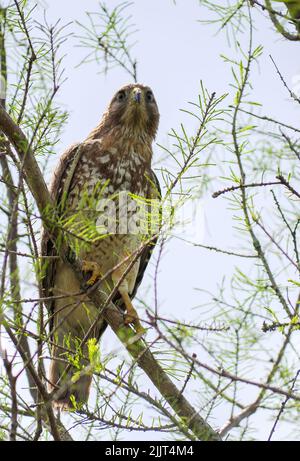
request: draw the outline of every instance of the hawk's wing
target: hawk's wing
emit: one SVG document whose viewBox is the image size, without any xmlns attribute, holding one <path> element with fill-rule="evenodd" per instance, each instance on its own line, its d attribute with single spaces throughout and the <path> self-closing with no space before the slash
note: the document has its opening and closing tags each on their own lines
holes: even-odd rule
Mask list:
<svg viewBox="0 0 300 461">
<path fill-rule="evenodd" d="M 76 156 L 79 152 L 80 143 L 72 145 L 63 153 L 55 170 L 49 187 L 50 194 L 53 201 L 56 206 L 59 202 L 64 189 L 63 186 L 68 178 L 69 185 L 72 178 L 69 178 L 68 171 L 72 164 Z M 56 259 L 46 258 L 43 262 L 44 272 L 45 272 L 42 281 L 42 285 L 45 297 L 51 297 L 52 295 L 53 281 L 56 268 Z M 43 227 L 41 238 L 41 255 L 53 257 L 57 256 L 55 248 L 46 229 Z M 51 314 L 53 310 L 53 300 L 47 300 L 46 304 Z M 71 169 L 74 173 L 75 168 Z"/>
<path fill-rule="evenodd" d="M 132 300 L 134 298 L 141 283 L 145 272 L 149 262 L 153 251 L 158 239 L 158 236 L 156 236 L 149 245 L 146 246 L 141 255 L 140 260 L 139 270 L 137 276 L 135 284 L 134 289 L 131 295 L 130 295 Z M 159 182 L 153 170 L 151 170 L 152 175 L 149 179 L 151 183 L 151 194 L 152 198 L 157 198 L 159 201 L 161 198 L 161 190 Z M 160 212 L 161 214 L 161 209 Z"/>
</svg>

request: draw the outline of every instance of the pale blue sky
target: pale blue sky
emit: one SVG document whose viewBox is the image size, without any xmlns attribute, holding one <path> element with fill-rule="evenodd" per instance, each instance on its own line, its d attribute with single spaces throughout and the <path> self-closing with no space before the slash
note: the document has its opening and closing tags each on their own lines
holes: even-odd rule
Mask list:
<svg viewBox="0 0 300 461">
<path fill-rule="evenodd" d="M 131 53 L 138 58 L 138 80 L 153 87 L 160 108 L 161 118 L 158 140 L 162 141 L 170 128 L 178 126 L 181 119 L 178 110 L 186 106 L 187 101 L 194 100 L 197 94 L 201 78 L 209 90 L 220 94 L 228 92 L 228 83 L 231 79 L 230 67 L 225 65 L 219 55 L 224 54 L 230 56 L 234 54 L 234 50 L 230 50 L 224 33 L 215 34 L 218 26 L 206 26 L 197 21 L 208 17 L 208 11 L 199 5 L 197 0 L 179 0 L 175 7 L 171 0 L 139 0 L 133 4 L 129 10 L 138 29 L 136 36 L 138 42 Z M 128 76 L 121 68 L 115 68 L 105 76 L 99 73 L 99 67 L 96 63 L 74 69 L 85 51 L 74 47 L 75 40 L 70 39 L 65 46 L 67 53 L 65 63 L 68 80 L 62 88 L 59 97 L 72 111 L 69 124 L 70 128 L 66 132 L 61 144 L 82 138 L 98 121 L 111 96 L 118 88 L 129 80 Z M 292 77 L 300 73 L 299 44 L 290 43 L 276 36 L 269 22 L 260 13 L 254 15 L 257 30 L 254 40 L 254 45 L 264 43 L 264 58 L 260 63 L 260 70 L 253 80 L 257 98 L 266 105 L 266 110 L 290 117 L 294 114 L 285 114 L 284 106 L 278 107 L 278 101 L 284 100 L 286 95 L 280 82 L 274 76 L 274 68 L 267 55 L 271 54 L 285 74 L 288 83 L 292 82 Z M 64 23 L 73 20 L 86 22 L 84 11 L 97 11 L 97 0 L 74 1 L 62 0 L 52 0 L 48 2 L 47 17 L 54 22 L 60 17 Z M 239 37 L 241 43 L 248 39 L 246 33 Z M 106 3 L 111 7 L 119 3 L 113 0 Z M 80 30 L 71 25 L 69 30 L 75 32 Z"/>
<path fill-rule="evenodd" d="M 230 66 L 225 64 L 220 55 L 224 54 L 230 57 L 235 57 L 235 50 L 229 47 L 224 33 L 216 34 L 217 27 L 204 25 L 197 20 L 207 18 L 208 12 L 194 0 L 179 0 L 174 7 L 172 0 L 140 0 L 133 3 L 129 11 L 132 15 L 138 31 L 135 38 L 139 41 L 132 51 L 138 60 L 138 77 L 139 81 L 150 85 L 155 93 L 161 115 L 160 126 L 157 139 L 158 143 L 168 145 L 167 133 L 173 128 L 178 128 L 183 119 L 187 128 L 192 135 L 197 126 L 194 120 L 185 116 L 179 110 L 188 106 L 188 101 L 196 101 L 201 79 L 209 91 L 215 91 L 219 95 L 232 91 L 228 84 L 232 82 Z M 99 65 L 93 62 L 75 69 L 86 51 L 75 47 L 75 40 L 71 38 L 65 46 L 67 53 L 65 61 L 67 81 L 61 88 L 58 98 L 71 112 L 67 127 L 57 150 L 62 151 L 71 143 L 82 140 L 99 120 L 112 95 L 118 88 L 129 80 L 128 76 L 121 68 L 115 68 L 106 75 L 99 73 Z M 289 104 L 289 98 L 279 79 L 269 58 L 270 53 L 283 73 L 288 83 L 292 84 L 293 77 L 300 74 L 299 45 L 285 41 L 274 33 L 269 21 L 260 12 L 254 14 L 256 29 L 254 36 L 254 46 L 264 43 L 264 53 L 258 66 L 254 66 L 252 71 L 253 93 L 250 99 L 264 103 L 261 112 L 298 124 L 300 115 L 298 106 Z M 199 250 L 196 270 L 190 263 L 195 261 L 195 249 L 178 242 L 170 243 L 169 250 L 164 259 L 161 276 L 162 298 L 172 305 L 172 310 L 180 311 L 182 304 L 188 307 L 198 303 L 193 288 L 204 283 L 206 288 L 213 288 L 224 274 L 224 264 L 228 273 L 236 262 L 218 255 Z M 214 241 L 215 230 L 220 228 L 220 218 L 222 222 L 222 235 L 215 235 L 219 244 L 230 245 L 231 223 L 227 221 L 222 200 L 214 200 L 207 196 L 204 200 L 204 207 L 206 227 L 204 240 Z M 63 23 L 71 20 L 86 21 L 84 11 L 97 11 L 97 0 L 74 1 L 52 0 L 48 4 L 47 17 L 54 22 L 60 16 Z M 239 39 L 247 51 L 248 33 L 239 35 Z M 160 155 L 159 147 L 154 147 L 155 159 Z M 112 7 L 119 3 L 115 1 L 109 1 L 108 5 Z M 77 32 L 75 26 L 70 26 L 70 31 Z M 229 242 L 223 242 L 226 235 Z M 178 267 L 178 256 L 181 262 Z"/>
<path fill-rule="evenodd" d="M 138 30 L 135 38 L 139 41 L 131 52 L 138 60 L 138 78 L 140 82 L 149 84 L 155 93 L 161 116 L 160 127 L 157 140 L 159 144 L 168 144 L 167 133 L 173 128 L 178 128 L 181 121 L 185 120 L 185 125 L 192 135 L 196 123 L 179 112 L 179 108 L 187 108 L 187 102 L 197 99 L 200 79 L 210 91 L 215 91 L 219 95 L 229 92 L 232 79 L 230 66 L 225 64 L 220 54 L 235 57 L 235 50 L 229 47 L 224 33 L 216 34 L 216 26 L 201 25 L 197 20 L 207 18 L 208 12 L 195 0 L 178 0 L 175 7 L 171 0 L 138 0 L 131 6 L 130 11 Z M 229 277 L 235 265 L 241 263 L 235 259 L 210 253 L 173 240 L 169 243 L 161 265 L 159 283 L 159 297 L 164 314 L 177 316 L 183 320 L 194 319 L 198 313 L 191 308 L 202 302 L 202 296 L 195 288 L 205 288 L 213 291 L 224 276 Z M 59 99 L 71 112 L 67 127 L 58 147 L 61 152 L 71 143 L 83 139 L 99 120 L 112 95 L 118 88 L 129 80 L 125 72 L 117 67 L 105 75 L 99 73 L 99 66 L 94 62 L 75 69 L 85 51 L 74 47 L 75 40 L 71 38 L 65 48 L 67 52 L 65 63 L 68 80 L 60 90 Z M 288 96 L 277 76 L 269 57 L 270 53 L 290 84 L 300 72 L 300 46 L 281 39 L 275 34 L 269 22 L 260 11 L 254 14 L 256 29 L 254 36 L 254 45 L 264 44 L 264 54 L 258 66 L 254 66 L 252 73 L 253 91 L 251 98 L 260 101 L 264 105 L 262 112 L 299 125 L 300 112 L 299 107 L 290 105 Z M 208 196 L 202 201 L 204 209 L 204 243 L 212 242 L 223 247 L 234 245 L 231 223 L 225 210 L 225 201 L 213 200 Z M 97 10 L 97 1 L 51 0 L 47 11 L 48 19 L 54 22 L 60 16 L 65 23 L 71 20 L 85 21 L 84 12 Z M 102 347 L 109 350 L 113 344 L 123 354 L 113 336 L 108 332 L 102 342 Z M 158 438 L 156 434 L 141 435 L 132 433 L 127 438 Z M 248 33 L 240 34 L 239 41 L 246 46 L 248 42 Z M 225 423 L 222 413 L 216 416 L 215 425 Z M 151 269 L 143 286 L 148 287 L 151 282 Z M 159 158 L 159 148 L 155 147 L 155 158 Z M 108 6 L 115 6 L 119 2 L 109 1 Z M 151 290 L 147 296 L 148 301 L 153 297 Z M 71 31 L 76 32 L 76 27 L 70 26 Z M 244 269 L 248 263 L 243 262 Z M 265 434 L 262 428 L 261 437 Z"/>
<path fill-rule="evenodd" d="M 220 55 L 235 56 L 235 50 L 230 48 L 223 32 L 216 34 L 216 26 L 199 24 L 198 19 L 206 19 L 208 12 L 195 0 L 178 0 L 175 7 L 172 0 L 137 0 L 129 9 L 138 30 L 136 37 L 138 42 L 131 52 L 138 61 L 138 80 L 152 87 L 160 109 L 161 119 L 157 141 L 161 144 L 168 144 L 167 133 L 173 128 L 178 128 L 182 120 L 191 135 L 196 128 L 195 122 L 182 114 L 178 109 L 187 107 L 187 102 L 197 99 L 200 79 L 210 91 L 214 91 L 219 95 L 231 91 L 229 84 L 232 80 L 230 66 L 225 64 Z M 177 316 L 183 320 L 195 318 L 196 313 L 192 308 L 202 302 L 201 294 L 195 291 L 195 287 L 213 290 L 224 275 L 229 276 L 238 261 L 189 246 L 174 240 L 169 243 L 160 269 L 159 296 L 164 314 Z M 95 62 L 76 68 L 85 51 L 75 47 L 75 40 L 71 38 L 64 46 L 67 55 L 64 63 L 68 79 L 59 92 L 58 99 L 71 113 L 67 127 L 58 146 L 58 155 L 71 143 L 82 140 L 99 120 L 112 95 L 120 86 L 129 81 L 128 75 L 120 68 L 115 68 L 106 75 L 99 73 L 99 67 Z M 262 112 L 298 125 L 300 116 L 300 108 L 289 104 L 288 95 L 275 73 L 269 54 L 274 58 L 289 84 L 300 74 L 300 46 L 281 39 L 275 34 L 270 23 L 261 12 L 254 13 L 256 30 L 254 37 L 254 45 L 264 44 L 264 54 L 259 66 L 255 66 L 252 72 L 253 92 L 251 99 L 259 100 L 264 105 Z M 223 247 L 234 245 L 231 226 L 223 200 L 213 200 L 208 196 L 203 198 L 204 243 L 212 242 Z M 86 22 L 84 11 L 96 11 L 97 0 L 48 0 L 47 19 L 54 22 L 60 17 L 64 23 L 74 20 Z M 113 344 L 118 347 L 111 334 L 107 333 L 102 343 L 104 350 Z M 239 39 L 245 46 L 248 41 L 248 33 L 240 35 Z M 214 422 L 217 426 L 225 422 L 220 413 Z M 155 146 L 155 159 L 159 158 L 160 150 Z M 119 2 L 107 1 L 108 6 L 115 6 Z M 69 30 L 76 33 L 76 26 L 70 25 Z M 134 439 L 138 434 L 129 434 L 128 438 Z M 148 286 L 151 281 L 149 276 L 144 286 Z M 148 293 L 148 301 L 153 297 L 152 293 Z M 143 434 L 138 437 L 148 437 Z"/>
</svg>

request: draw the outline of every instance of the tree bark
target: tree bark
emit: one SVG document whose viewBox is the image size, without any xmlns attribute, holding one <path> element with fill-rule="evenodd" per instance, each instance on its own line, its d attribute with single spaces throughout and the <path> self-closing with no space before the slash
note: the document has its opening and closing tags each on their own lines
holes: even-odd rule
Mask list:
<svg viewBox="0 0 300 461">
<path fill-rule="evenodd" d="M 198 440 L 207 441 L 221 441 L 220 436 L 198 413 L 177 388 L 156 360 L 143 340 L 135 340 L 136 335 L 130 327 L 124 325 L 123 316 L 111 301 L 103 311 L 103 316 L 130 354 L 144 371 L 161 394 L 169 404 L 185 426 L 195 435 Z M 27 140 L 23 132 L 2 107 L 0 107 L 0 127 L 16 150 L 28 185 L 35 200 L 42 218 L 45 216 L 45 210 L 54 209 L 54 205 L 39 167 Z M 56 248 L 61 258 L 71 266 L 82 286 L 86 288 L 81 269 L 81 263 L 74 258 L 74 254 L 70 259 L 70 252 L 65 243 Z M 106 295 L 99 290 L 88 289 L 87 295 L 95 304 L 100 311 L 107 301 Z M 55 244 L 58 231 L 54 228 L 48 228 L 49 232 Z M 47 229 L 47 220 L 43 223 Z"/>
</svg>

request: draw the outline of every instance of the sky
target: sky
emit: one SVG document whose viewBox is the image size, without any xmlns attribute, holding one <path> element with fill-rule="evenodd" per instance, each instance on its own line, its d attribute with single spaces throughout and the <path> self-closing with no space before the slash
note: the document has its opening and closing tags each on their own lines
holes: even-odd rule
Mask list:
<svg viewBox="0 0 300 461">
<path fill-rule="evenodd" d="M 230 66 L 225 64 L 220 55 L 235 56 L 236 50 L 231 47 L 224 32 L 217 33 L 217 25 L 206 25 L 200 22 L 208 17 L 208 11 L 195 0 L 178 0 L 175 5 L 172 0 L 137 0 L 128 9 L 138 30 L 135 37 L 137 42 L 132 51 L 133 56 L 137 58 L 138 81 L 149 85 L 154 91 L 161 115 L 157 144 L 170 145 L 168 134 L 172 128 L 177 129 L 182 121 L 192 135 L 197 127 L 196 122 L 184 115 L 180 110 L 188 107 L 188 101 L 196 101 L 201 79 L 209 91 L 220 95 L 231 91 L 230 84 L 232 80 Z M 111 69 L 106 76 L 100 72 L 99 64 L 93 62 L 77 67 L 86 52 L 75 46 L 76 40 L 71 37 L 64 45 L 66 56 L 64 60 L 65 74 L 68 78 L 59 91 L 58 102 L 71 112 L 68 123 L 57 147 L 57 157 L 52 160 L 53 166 L 60 155 L 71 143 L 83 140 L 100 119 L 102 114 L 115 91 L 130 80 L 127 74 L 120 68 Z M 159 298 L 163 312 L 184 320 L 195 317 L 194 307 L 203 301 L 196 287 L 214 291 L 224 275 L 229 277 L 238 261 L 181 243 L 177 238 L 169 242 L 160 267 L 159 284 Z M 264 44 L 263 58 L 252 74 L 253 98 L 263 104 L 262 112 L 289 123 L 299 124 L 300 108 L 289 104 L 289 96 L 278 77 L 269 56 L 273 57 L 291 87 L 300 93 L 300 44 L 287 42 L 274 33 L 270 21 L 260 12 L 254 12 L 256 30 L 254 36 L 254 45 Z M 223 247 L 231 247 L 235 245 L 232 224 L 228 219 L 223 199 L 215 200 L 208 195 L 203 197 L 199 205 L 198 221 L 186 230 L 187 235 L 199 243 L 212 244 Z M 55 22 L 60 17 L 63 24 L 75 20 L 86 24 L 85 11 L 97 11 L 97 0 L 49 0 L 46 4 L 48 22 Z M 249 35 L 245 32 L 238 37 L 242 46 L 247 44 Z M 104 351 L 114 339 L 108 333 L 103 342 Z M 159 161 L 161 154 L 160 147 L 154 145 L 154 160 Z M 143 287 L 149 286 L 151 268 Z M 111 8 L 119 3 L 111 0 L 106 3 Z M 70 33 L 78 31 L 75 25 L 70 25 Z M 137 437 L 129 434 L 128 439 Z"/>
<path fill-rule="evenodd" d="M 195 0 L 180 0 L 175 3 L 170 0 L 138 0 L 128 10 L 138 31 L 136 37 L 137 43 L 131 52 L 138 60 L 138 81 L 150 85 L 154 92 L 160 111 L 160 124 L 156 144 L 170 145 L 168 134 L 173 128 L 178 129 L 182 121 L 192 135 L 197 127 L 195 122 L 179 110 L 188 108 L 188 102 L 197 100 L 201 79 L 208 91 L 220 95 L 231 91 L 232 76 L 230 68 L 220 56 L 235 57 L 235 49 L 230 47 L 225 34 L 221 32 L 217 34 L 217 26 L 203 24 L 198 21 L 207 19 L 208 11 Z M 121 68 L 115 68 L 104 75 L 96 62 L 76 67 L 87 51 L 74 46 L 72 37 L 65 45 L 66 55 L 64 62 L 68 79 L 61 88 L 58 99 L 71 113 L 67 126 L 58 146 L 58 155 L 71 143 L 82 140 L 97 123 L 115 91 L 130 79 Z M 295 105 L 291 107 L 288 94 L 277 77 L 269 55 L 273 57 L 279 68 L 283 71 L 288 84 L 297 88 L 298 77 L 300 73 L 299 44 L 289 43 L 275 34 L 270 23 L 259 11 L 255 16 L 254 46 L 264 44 L 264 55 L 252 75 L 253 93 L 251 97 L 263 104 L 262 112 L 297 124 L 299 120 L 299 110 Z M 187 304 L 186 293 L 190 293 L 188 303 L 191 307 L 198 302 L 193 288 L 204 282 L 206 288 L 214 288 L 216 281 L 220 279 L 231 263 L 222 256 L 208 254 L 205 250 L 199 250 L 196 261 L 193 247 L 175 241 L 170 244 L 161 268 L 160 283 L 164 289 L 161 297 L 180 311 L 182 304 Z M 202 201 L 203 211 L 200 236 L 204 243 L 211 241 L 220 242 L 228 239 L 229 247 L 232 236 L 231 224 L 223 226 L 221 235 L 216 232 L 220 218 L 228 219 L 224 213 L 224 202 L 205 196 Z M 73 1 L 59 0 L 52 0 L 48 2 L 47 17 L 49 22 L 55 22 L 60 16 L 62 23 L 76 20 L 86 24 L 85 11 L 97 11 L 97 0 Z M 238 38 L 247 51 L 248 36 L 246 32 Z M 162 151 L 154 145 L 154 160 L 159 159 Z M 109 0 L 108 5 L 113 8 L 118 2 Z M 193 236 L 193 229 L 188 228 L 188 236 Z M 73 24 L 69 29 L 76 33 Z M 178 258 L 182 263 L 178 267 Z"/>
<path fill-rule="evenodd" d="M 179 111 L 188 108 L 188 101 L 196 101 L 201 79 L 208 91 L 221 95 L 228 92 L 232 95 L 230 84 L 232 80 L 230 66 L 225 64 L 221 56 L 236 57 L 236 50 L 230 44 L 224 32 L 217 33 L 217 25 L 206 25 L 200 22 L 209 16 L 208 11 L 195 0 L 178 0 L 175 6 L 172 0 L 140 0 L 134 2 L 128 10 L 137 29 L 135 37 L 137 42 L 132 51 L 132 55 L 137 58 L 138 81 L 147 84 L 153 89 L 160 111 L 160 124 L 156 144 L 170 145 L 168 134 L 173 128 L 178 129 L 182 121 L 189 133 L 194 134 L 197 127 L 196 122 Z M 185 321 L 197 317 L 195 307 L 203 302 L 202 295 L 197 288 L 215 291 L 224 276 L 229 277 L 238 262 L 234 259 L 202 250 L 173 239 L 168 244 L 161 263 L 158 286 L 158 296 L 162 313 Z M 71 113 L 67 126 L 58 146 L 58 155 L 71 143 L 82 140 L 98 122 L 106 106 L 117 89 L 129 81 L 128 75 L 120 68 L 115 68 L 104 75 L 96 62 L 77 67 L 86 51 L 74 46 L 74 39 L 70 38 L 65 47 L 66 57 L 64 63 L 68 79 L 60 90 L 59 100 Z M 263 57 L 252 71 L 253 92 L 251 98 L 263 104 L 262 113 L 298 125 L 300 116 L 299 106 L 290 105 L 289 96 L 277 75 L 269 56 L 271 55 L 294 91 L 300 91 L 300 49 L 299 44 L 290 43 L 275 34 L 269 20 L 260 12 L 254 12 L 255 25 L 254 46 L 264 45 Z M 236 247 L 232 225 L 226 210 L 226 205 L 222 199 L 214 200 L 208 193 L 199 203 L 197 218 L 185 231 L 188 239 L 201 243 L 230 248 Z M 97 11 L 97 0 L 76 1 L 52 0 L 48 2 L 47 20 L 55 22 L 59 16 L 62 22 L 77 21 L 87 24 L 85 11 Z M 114 338 L 108 333 L 101 343 L 104 351 L 113 345 L 120 350 Z M 142 296 L 151 283 L 151 267 L 138 295 Z M 239 35 L 240 44 L 246 51 L 249 39 L 247 31 Z M 154 145 L 154 161 L 159 160 L 161 155 L 160 147 Z M 109 1 L 107 5 L 114 8 L 119 2 Z M 153 289 L 145 295 L 150 303 Z M 224 422 L 221 413 L 215 423 Z M 69 29 L 76 34 L 76 28 L 72 24 Z M 129 433 L 128 437 L 134 439 L 138 435 Z M 259 436 L 264 437 L 265 433 L 262 428 Z"/>
</svg>

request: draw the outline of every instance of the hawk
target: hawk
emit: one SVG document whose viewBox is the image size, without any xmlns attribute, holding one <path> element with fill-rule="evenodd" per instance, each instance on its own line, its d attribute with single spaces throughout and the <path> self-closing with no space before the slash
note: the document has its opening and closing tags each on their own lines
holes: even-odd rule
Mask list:
<svg viewBox="0 0 300 461">
<path fill-rule="evenodd" d="M 50 192 L 58 211 L 58 224 L 72 249 L 82 262 L 82 269 L 89 277 L 86 284 L 91 285 L 100 279 L 101 289 L 113 297 L 112 301 L 124 310 L 124 322 L 133 326 L 140 336 L 145 331 L 131 302 L 142 279 L 156 240 L 147 239 L 145 245 L 145 232 L 120 229 L 100 233 L 98 223 L 121 225 L 121 218 L 135 218 L 133 208 L 127 207 L 124 216 L 124 201 L 120 200 L 125 194 L 148 209 L 149 201 L 159 199 L 160 195 L 159 183 L 151 168 L 152 146 L 158 128 L 159 113 L 156 101 L 151 89 L 141 84 L 130 84 L 121 88 L 113 97 L 99 124 L 83 142 L 71 146 L 61 157 L 50 184 Z M 43 283 L 44 295 L 48 298 L 47 305 L 50 315 L 51 357 L 49 377 L 49 390 L 53 392 L 55 405 L 64 409 L 74 407 L 74 402 L 87 403 L 92 378 L 91 373 L 79 373 L 89 362 L 88 340 L 94 338 L 98 341 L 107 325 L 95 305 L 83 294 L 79 283 L 71 268 L 56 256 L 55 247 L 47 231 L 43 230 L 41 246 L 43 256 L 53 256 L 46 259 Z M 118 215 L 118 219 L 103 212 L 109 207 Z"/>
</svg>

